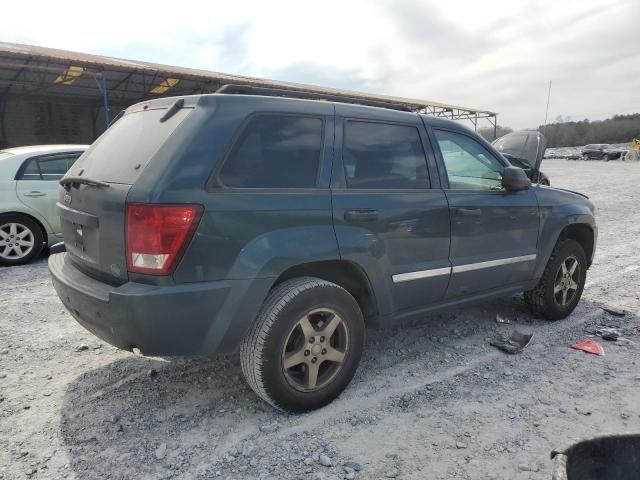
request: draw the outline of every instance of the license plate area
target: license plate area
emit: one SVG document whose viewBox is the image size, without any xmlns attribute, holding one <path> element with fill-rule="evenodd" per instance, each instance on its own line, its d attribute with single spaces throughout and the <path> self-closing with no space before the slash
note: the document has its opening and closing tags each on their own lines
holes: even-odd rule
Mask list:
<svg viewBox="0 0 640 480">
<path fill-rule="evenodd" d="M 79 211 L 65 206 L 58 203 L 59 210 L 61 221 L 62 231 L 67 251 L 88 262 L 92 263 L 96 263 L 99 258 L 99 237 L 98 218 L 94 215 Z"/>
</svg>

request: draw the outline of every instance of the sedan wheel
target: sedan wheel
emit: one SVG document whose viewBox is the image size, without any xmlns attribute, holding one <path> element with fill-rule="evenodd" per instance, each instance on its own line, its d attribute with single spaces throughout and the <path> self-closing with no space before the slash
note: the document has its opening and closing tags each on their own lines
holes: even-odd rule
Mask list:
<svg viewBox="0 0 640 480">
<path fill-rule="evenodd" d="M 30 261 L 41 253 L 44 246 L 44 235 L 42 230 L 38 224 L 30 218 L 19 214 L 6 214 L 0 216 L 0 265 L 8 266 L 24 264 Z"/>
<path fill-rule="evenodd" d="M 26 226 L 20 223 L 8 223 L 0 226 L 0 258 L 10 261 L 21 260 L 30 254 L 34 247 L 34 233 Z"/>
</svg>

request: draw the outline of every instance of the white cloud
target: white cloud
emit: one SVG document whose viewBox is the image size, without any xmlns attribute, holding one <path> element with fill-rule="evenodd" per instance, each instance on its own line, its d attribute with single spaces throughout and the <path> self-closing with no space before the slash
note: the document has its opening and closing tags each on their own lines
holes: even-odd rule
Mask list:
<svg viewBox="0 0 640 480">
<path fill-rule="evenodd" d="M 640 4 L 636 0 L 498 1 L 451 0 L 446 2 L 401 0 L 300 2 L 296 1 L 266 2 L 257 1 L 215 2 L 137 2 L 113 0 L 106 5 L 83 1 L 10 3 L 3 6 L 3 20 L 0 25 L 0 41 L 11 41 L 250 75 L 353 88 L 471 106 L 500 112 L 500 123 L 517 127 L 536 126 L 543 120 L 548 80 L 554 79 L 550 118 L 560 115 L 593 119 L 637 110 L 640 105 L 638 39 Z"/>
</svg>

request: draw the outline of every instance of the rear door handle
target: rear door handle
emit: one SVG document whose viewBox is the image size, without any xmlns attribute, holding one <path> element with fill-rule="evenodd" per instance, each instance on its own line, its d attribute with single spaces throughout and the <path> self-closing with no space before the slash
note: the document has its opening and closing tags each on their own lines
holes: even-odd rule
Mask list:
<svg viewBox="0 0 640 480">
<path fill-rule="evenodd" d="M 30 191 L 32 192 L 25 193 L 24 196 L 29 197 L 37 197 L 44 196 L 47 194 L 40 191 Z"/>
<path fill-rule="evenodd" d="M 344 213 L 344 217 L 345 221 L 350 222 L 369 222 L 378 220 L 379 216 L 379 212 L 376 210 L 367 209 L 365 210 L 349 210 Z"/>
<path fill-rule="evenodd" d="M 458 208 L 455 213 L 459 216 L 465 216 L 469 217 L 474 216 L 480 216 L 481 214 L 481 209 Z"/>
</svg>

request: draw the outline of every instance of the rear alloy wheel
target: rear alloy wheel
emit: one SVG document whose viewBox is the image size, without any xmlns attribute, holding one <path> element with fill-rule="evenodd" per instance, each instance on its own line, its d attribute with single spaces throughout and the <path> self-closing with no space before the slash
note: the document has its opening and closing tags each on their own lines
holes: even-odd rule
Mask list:
<svg viewBox="0 0 640 480">
<path fill-rule="evenodd" d="M 282 354 L 282 368 L 286 379 L 292 387 L 305 392 L 312 392 L 320 389 L 329 384 L 336 376 L 342 367 L 346 351 L 349 347 L 349 336 L 346 324 L 335 310 L 324 308 L 320 308 L 307 313 L 293 326 L 286 340 Z"/>
<path fill-rule="evenodd" d="M 524 298 L 534 314 L 544 317 L 550 320 L 557 320 L 567 317 L 575 308 L 581 297 L 585 285 L 587 261 L 583 248 L 579 243 L 571 239 L 566 239 L 559 242 L 552 253 L 541 279 L 535 289 L 525 292 Z"/>
<path fill-rule="evenodd" d="M 348 385 L 359 363 L 364 343 L 364 322 L 358 303 L 348 292 L 336 284 L 312 277 L 304 277 L 286 281 L 274 288 L 265 301 L 253 326 L 242 341 L 240 352 L 243 372 L 250 386 L 264 400 L 279 409 L 294 412 L 302 412 L 322 407 L 337 397 Z"/>
<path fill-rule="evenodd" d="M 27 263 L 40 254 L 43 248 L 43 235 L 39 225 L 29 218 L 21 215 L 12 214 L 0 216 L 0 265 L 8 266 L 15 265 L 19 265 Z"/>
</svg>

